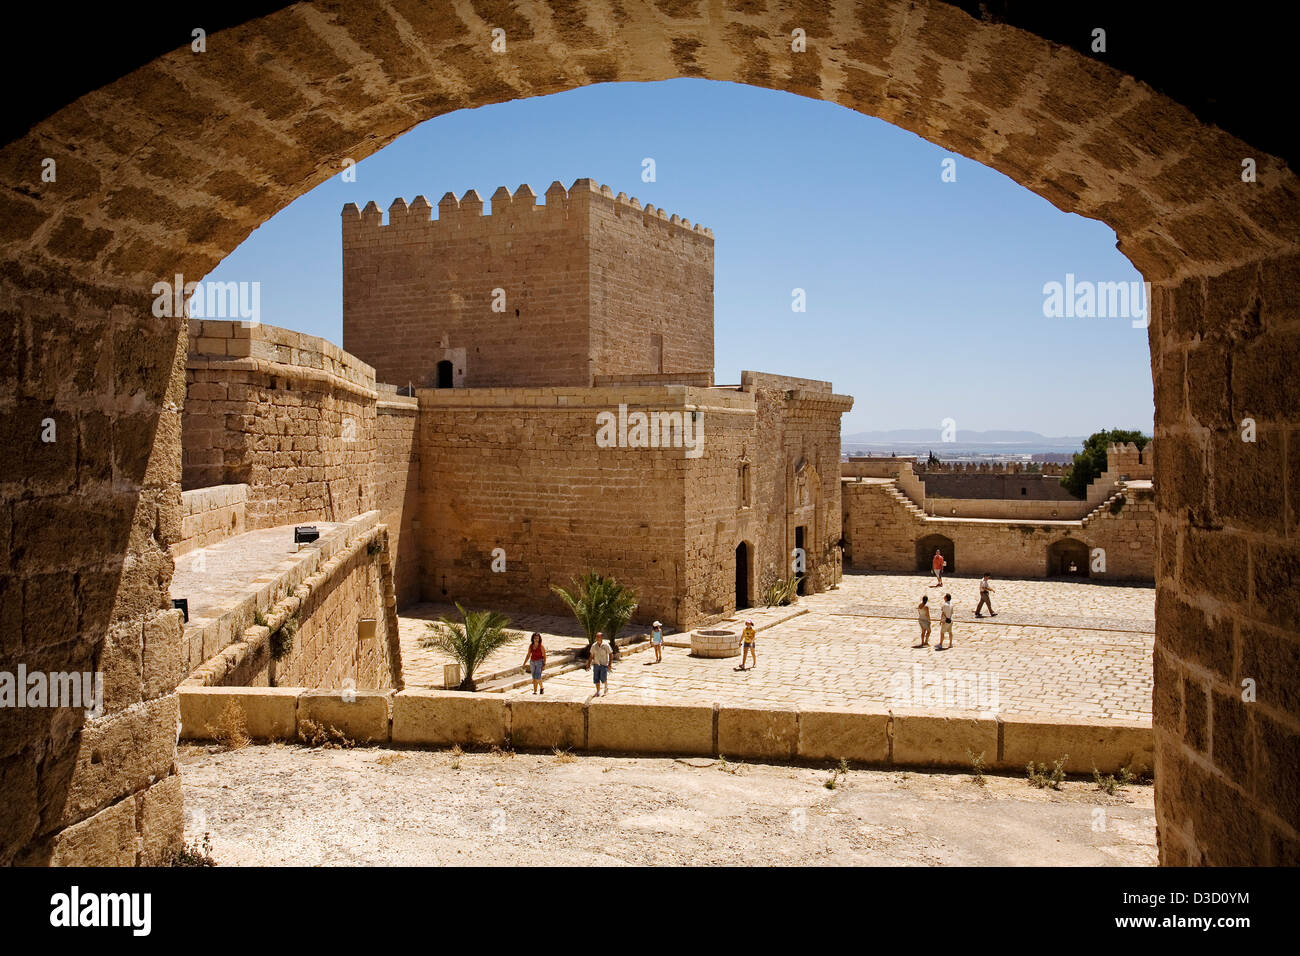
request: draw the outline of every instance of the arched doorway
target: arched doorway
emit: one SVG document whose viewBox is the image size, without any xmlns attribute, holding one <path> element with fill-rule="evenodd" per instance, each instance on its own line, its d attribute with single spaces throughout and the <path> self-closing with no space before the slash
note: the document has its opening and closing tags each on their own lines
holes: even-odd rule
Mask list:
<svg viewBox="0 0 1300 956">
<path fill-rule="evenodd" d="M 0 280 L 13 361 L 0 368 L 0 393 L 21 396 L 8 451 L 22 461 L 40 418 L 110 408 L 97 433 L 146 436 L 112 448 L 116 480 L 104 491 L 100 474 L 60 460 L 57 480 L 7 486 L 0 503 L 14 515 L 14 588 L 128 568 L 78 611 L 82 640 L 55 644 L 62 601 L 24 602 L 21 646 L 51 653 L 48 669 L 83 670 L 103 652 L 105 667 L 131 666 L 130 655 L 106 639 L 109 632 L 177 634 L 165 608 L 181 504 L 176 361 L 185 323 L 151 313 L 151 287 L 161 276 L 199 279 L 278 209 L 425 119 L 457 110 L 599 82 L 693 76 L 757 85 L 826 100 L 885 120 L 1000 171 L 1062 209 L 1110 223 L 1124 252 L 1152 285 L 1149 336 L 1162 467 L 1155 550 L 1192 558 L 1157 562 L 1161 609 L 1155 646 L 1157 683 L 1232 697 L 1240 692 L 1228 673 L 1205 667 L 1177 630 L 1246 622 L 1239 639 L 1251 653 L 1288 636 L 1284 590 L 1263 609 L 1247 604 L 1250 568 L 1300 562 L 1282 506 L 1254 509 L 1212 490 L 1248 480 L 1257 464 L 1211 453 L 1241 442 L 1220 398 L 1254 413 L 1266 442 L 1300 423 L 1300 412 L 1276 383 L 1285 380 L 1300 334 L 1284 317 L 1300 295 L 1300 183 L 1283 161 L 1235 137 L 1184 106 L 1106 62 L 993 17 L 979 20 L 954 3 L 874 0 L 825 4 L 681 4 L 671 13 L 651 0 L 579 3 L 560 18 L 545 4 L 504 4 L 509 58 L 489 52 L 487 26 L 471 5 L 404 8 L 358 0 L 326 10 L 302 3 L 213 34 L 201 59 L 184 45 L 142 66 L 130 61 L 65 106 L 58 104 L 0 152 L 13 177 L 0 247 L 12 268 Z M 1300 827 L 1272 809 L 1294 801 L 1297 784 L 1280 776 L 1281 752 L 1260 749 L 1231 764 L 1205 760 L 1197 729 L 1156 708 L 1157 780 L 1200 774 L 1193 789 L 1157 785 L 1156 808 L 1164 862 L 1250 862 L 1251 848 L 1300 846 Z M 15 744 L 24 753 L 55 747 L 31 778 L 31 792 L 66 796 L 59 769 L 74 764 L 79 739 L 32 718 Z M 149 699 L 110 702 L 110 717 L 166 727 L 174 689 L 139 681 Z M 66 817 L 45 806 L 0 840 L 0 863 L 54 838 L 38 821 Z M 1289 740 L 1294 717 L 1262 705 L 1251 712 L 1260 741 Z M 1265 652 L 1259 682 L 1278 682 L 1281 664 Z M 156 512 L 153 533 L 134 534 L 131 515 Z M 791 22 L 807 32 L 807 51 L 791 54 Z M 1186 792 L 1223 794 L 1214 807 L 1193 802 Z M 1239 822 L 1231 835 L 1218 825 L 1225 805 Z M 58 163 L 58 180 L 40 179 L 44 159 Z M 96 799 L 113 808 L 141 789 Z M 1247 184 L 1236 165 L 1246 156 L 1254 176 Z M 67 527 L 91 529 L 68 547 Z"/>
<path fill-rule="evenodd" d="M 795 527 L 795 548 L 802 561 L 803 571 L 797 571 L 798 579 L 796 592 L 800 597 L 807 593 L 806 586 L 809 562 L 806 547 L 806 527 L 802 525 Z"/>
<path fill-rule="evenodd" d="M 933 563 L 933 557 L 936 549 L 941 553 L 947 562 L 944 574 L 955 574 L 957 569 L 955 558 L 955 546 L 953 540 L 938 533 L 925 536 L 917 541 L 915 547 L 916 567 L 917 571 L 928 574 L 932 573 Z"/>
<path fill-rule="evenodd" d="M 1047 575 L 1053 577 L 1088 577 L 1090 566 L 1090 550 L 1086 544 L 1075 539 L 1066 538 L 1050 544 L 1047 550 Z"/>
<path fill-rule="evenodd" d="M 435 387 L 439 389 L 453 388 L 454 374 L 453 364 L 451 360 L 444 359 L 437 362 L 435 372 Z"/>
<path fill-rule="evenodd" d="M 750 589 L 750 546 L 745 542 L 740 542 L 735 549 L 735 607 L 737 611 L 751 606 Z"/>
</svg>

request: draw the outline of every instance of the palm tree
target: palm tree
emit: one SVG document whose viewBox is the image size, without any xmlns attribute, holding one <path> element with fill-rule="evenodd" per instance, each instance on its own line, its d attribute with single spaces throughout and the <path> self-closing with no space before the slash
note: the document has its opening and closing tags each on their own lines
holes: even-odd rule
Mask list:
<svg viewBox="0 0 1300 956">
<path fill-rule="evenodd" d="M 593 605 L 592 596 L 602 578 L 595 572 L 590 570 L 581 578 L 574 581 L 572 591 L 557 585 L 552 585 L 552 591 L 560 597 L 574 615 L 584 632 L 589 646 L 594 642 L 595 634 L 603 629 L 603 623 L 600 619 L 598 610 Z"/>
<path fill-rule="evenodd" d="M 619 584 L 612 578 L 602 579 L 597 594 L 596 605 L 600 608 L 604 623 L 602 630 L 612 646 L 616 646 L 615 642 L 619 632 L 630 620 L 638 605 L 635 593 L 631 589 Z"/>
<path fill-rule="evenodd" d="M 638 605 L 634 591 L 617 583 L 615 579 L 604 577 L 593 571 L 589 571 L 574 582 L 571 591 L 557 585 L 551 588 L 568 606 L 583 629 L 589 646 L 593 643 L 596 632 L 603 632 L 612 646 L 618 633 L 630 620 Z"/>
<path fill-rule="evenodd" d="M 463 624 L 444 616 L 437 622 L 427 623 L 428 632 L 419 639 L 420 646 L 439 649 L 452 656 L 462 666 L 463 678 L 458 690 L 476 690 L 473 676 L 475 669 L 497 650 L 516 639 L 514 635 L 506 631 L 510 621 L 505 615 L 494 611 L 466 611 L 458 602 L 456 606 L 463 620 Z"/>
</svg>

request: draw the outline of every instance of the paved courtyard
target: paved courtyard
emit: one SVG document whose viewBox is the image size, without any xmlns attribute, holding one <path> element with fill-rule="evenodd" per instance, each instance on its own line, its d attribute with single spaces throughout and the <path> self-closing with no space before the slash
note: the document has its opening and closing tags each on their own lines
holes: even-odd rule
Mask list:
<svg viewBox="0 0 1300 956">
<path fill-rule="evenodd" d="M 443 666 L 453 661 L 451 657 L 439 649 L 420 647 L 420 640 L 428 631 L 428 625 L 445 616 L 456 622 L 463 620 L 454 605 L 429 602 L 404 607 L 399 614 L 399 635 L 401 647 L 404 683 L 409 686 L 443 688 Z M 479 678 L 512 668 L 521 669 L 529 637 L 534 631 L 543 634 L 543 644 L 550 653 L 586 646 L 586 639 L 573 616 L 505 613 L 510 621 L 511 642 L 491 655 L 475 674 Z"/>
<path fill-rule="evenodd" d="M 976 620 L 972 613 L 978 597 L 978 578 L 952 578 L 939 590 L 921 575 L 846 575 L 839 589 L 801 599 L 808 612 L 758 633 L 758 667 L 738 672 L 739 658 L 695 659 L 684 648 L 666 648 L 660 665 L 645 651 L 626 655 L 610 674 L 610 697 L 653 702 L 716 702 L 735 705 L 863 706 L 954 711 L 1028 717 L 1150 719 L 1155 588 L 1037 579 L 994 581 L 993 605 L 998 617 Z M 585 700 L 593 690 L 589 672 L 579 670 L 547 679 L 547 695 L 562 700 Z M 943 593 L 952 593 L 957 610 L 953 648 L 937 652 L 939 606 Z M 919 633 L 914 608 L 922 594 L 930 595 L 935 623 L 931 647 L 918 647 Z M 530 685 L 510 693 L 532 694 Z"/>
<path fill-rule="evenodd" d="M 446 616 L 455 621 L 463 620 L 453 604 L 423 602 L 403 608 L 398 616 L 404 683 L 410 687 L 443 688 L 443 667 L 453 659 L 437 648 L 421 647 L 420 640 L 428 631 L 428 625 Z M 475 674 L 479 681 L 492 674 L 514 669 L 520 671 L 530 635 L 534 632 L 540 633 L 549 655 L 587 646 L 585 636 L 573 616 L 505 612 L 510 621 L 509 631 L 513 637 L 511 642 L 491 655 Z M 761 627 L 765 621 L 788 617 L 792 612 L 791 608 L 751 609 L 746 612 Z M 620 633 L 620 638 L 648 634 L 650 628 L 641 624 L 631 624 Z M 688 641 L 690 636 L 665 628 L 667 641 Z"/>
</svg>

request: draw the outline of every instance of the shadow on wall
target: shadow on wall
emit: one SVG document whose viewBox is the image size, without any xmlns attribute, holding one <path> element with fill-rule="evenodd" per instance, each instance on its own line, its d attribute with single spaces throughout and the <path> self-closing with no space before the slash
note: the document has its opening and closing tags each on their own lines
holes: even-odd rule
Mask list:
<svg viewBox="0 0 1300 956">
<path fill-rule="evenodd" d="M 180 537 L 179 410 L 163 402 L 174 393 L 182 334 L 177 321 L 152 316 L 149 298 L 82 288 L 75 317 L 59 306 L 75 296 L 26 304 L 19 328 L 17 408 L 6 414 L 5 471 L 0 508 L 12 514 L 11 576 L 0 582 L 0 672 L 28 674 L 25 707 L 0 707 L 0 790 L 7 803 L 0 820 L 0 865 L 72 862 L 140 862 L 135 795 L 167 783 L 173 772 L 175 700 L 181 622 L 166 600 L 173 566 L 168 546 Z M 67 828 L 97 814 L 112 823 L 120 846 L 86 848 Z M 72 680 L 84 674 L 102 674 L 102 714 L 87 716 L 86 701 L 71 694 Z M 23 302 L 29 297 L 6 275 L 3 298 Z M 179 835 L 179 788 L 175 788 L 174 818 L 161 839 Z M 78 334 L 79 324 L 90 320 L 103 332 L 95 335 Z M 158 848 L 146 840 L 143 862 L 156 861 Z M 33 695 L 43 681 L 47 690 L 39 706 Z M 107 300 L 122 304 L 96 309 L 90 303 Z"/>
</svg>

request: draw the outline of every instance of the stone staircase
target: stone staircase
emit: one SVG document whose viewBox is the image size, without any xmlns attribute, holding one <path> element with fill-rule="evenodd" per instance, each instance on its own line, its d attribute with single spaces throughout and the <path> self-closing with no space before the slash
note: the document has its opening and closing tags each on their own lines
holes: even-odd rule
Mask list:
<svg viewBox="0 0 1300 956">
<path fill-rule="evenodd" d="M 1099 517 L 1110 508 L 1115 501 L 1126 497 L 1126 484 L 1121 481 L 1114 491 L 1106 498 L 1086 515 L 1082 519 L 1082 525 L 1086 528 L 1090 521 Z"/>
<path fill-rule="evenodd" d="M 886 487 L 887 494 L 911 514 L 917 518 L 923 520 L 927 517 L 923 509 L 916 504 L 908 495 L 899 488 L 896 482 L 890 482 Z"/>
</svg>

